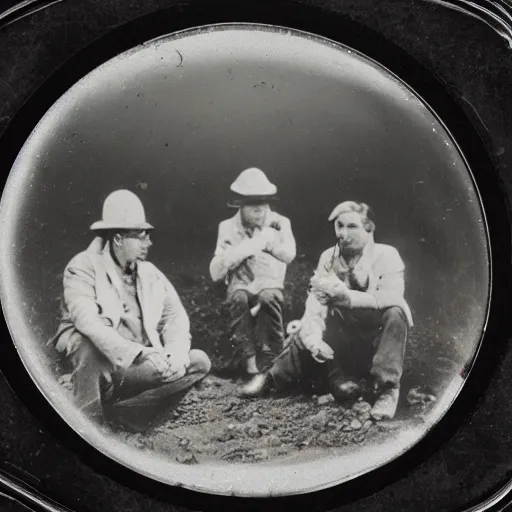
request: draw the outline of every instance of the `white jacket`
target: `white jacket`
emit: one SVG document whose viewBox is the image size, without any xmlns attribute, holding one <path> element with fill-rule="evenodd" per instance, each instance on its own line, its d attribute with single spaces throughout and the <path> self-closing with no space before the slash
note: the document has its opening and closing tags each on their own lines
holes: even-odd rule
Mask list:
<svg viewBox="0 0 512 512">
<path fill-rule="evenodd" d="M 210 273 L 214 282 L 225 281 L 228 286 L 228 295 L 240 289 L 248 291 L 253 294 L 257 294 L 264 289 L 273 288 L 283 289 L 287 266 L 296 256 L 296 246 L 289 219 L 269 209 L 265 222 L 265 227 L 269 228 L 273 225 L 279 228 L 274 230 L 274 239 L 271 249 L 267 252 L 261 251 L 249 259 L 243 249 L 245 241 L 251 238 L 242 225 L 240 210 L 235 216 L 220 223 L 218 230 L 218 237 L 213 259 L 210 264 Z"/>
<path fill-rule="evenodd" d="M 102 246 L 103 240 L 98 237 L 90 245 L 87 250 L 74 257 L 65 268 L 63 279 L 64 293 L 64 308 L 62 321 L 54 340 L 58 351 L 69 353 L 74 349 L 73 344 L 81 337 L 73 336 L 77 331 L 91 340 L 98 349 L 108 358 L 115 367 L 127 368 L 142 350 L 142 345 L 122 337 L 117 331 L 123 311 L 122 284 L 111 255 L 108 243 Z M 144 261 L 137 264 L 137 294 L 141 307 L 143 326 L 151 345 L 158 348 L 171 347 L 177 352 L 189 353 L 191 343 L 189 318 L 175 289 L 165 276 L 152 263 Z"/>
<path fill-rule="evenodd" d="M 406 316 L 409 326 L 413 325 L 412 313 L 404 297 L 405 284 L 404 279 L 405 266 L 397 250 L 389 245 L 374 243 L 373 236 L 364 249 L 361 257 L 354 268 L 354 273 L 358 273 L 368 279 L 368 286 L 366 291 L 350 290 L 351 308 L 383 309 L 394 306 L 400 307 Z M 323 305 L 318 301 L 313 293 L 309 293 L 306 301 L 305 312 L 301 321 L 302 326 L 300 336 L 302 342 L 305 348 L 311 350 L 315 348 L 315 343 L 322 339 L 325 328 L 325 320 L 329 311 L 329 305 Z M 322 276 L 333 275 L 344 281 L 347 270 L 339 256 L 339 246 L 337 245 L 322 252 L 315 274 Z"/>
</svg>

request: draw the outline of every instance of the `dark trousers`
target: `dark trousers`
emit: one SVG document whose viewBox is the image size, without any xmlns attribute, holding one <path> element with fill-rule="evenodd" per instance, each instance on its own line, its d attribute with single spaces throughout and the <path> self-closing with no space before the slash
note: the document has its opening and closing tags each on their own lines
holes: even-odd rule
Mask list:
<svg viewBox="0 0 512 512">
<path fill-rule="evenodd" d="M 292 342 L 276 360 L 270 371 L 277 388 L 322 382 L 326 384 L 334 379 L 338 381 L 357 380 L 370 377 L 380 386 L 398 386 L 403 372 L 403 364 L 408 331 L 407 320 L 401 308 L 391 307 L 382 311 L 333 309 L 327 317 L 324 341 L 331 346 L 335 354 L 334 359 L 323 363 L 316 362 L 307 350 L 303 349 L 298 342 Z"/>
<path fill-rule="evenodd" d="M 189 355 L 191 363 L 184 376 L 171 382 L 163 382 L 161 376 L 151 361 L 145 360 L 139 364 L 134 364 L 125 370 L 116 370 L 88 338 L 83 337 L 77 347 L 69 356 L 74 369 L 72 376 L 76 403 L 79 409 L 93 419 L 101 422 L 105 417 L 131 430 L 143 431 L 148 428 L 163 410 L 169 410 L 178 403 L 193 385 L 204 378 L 210 370 L 211 364 L 207 355 L 202 350 L 190 350 Z"/>
<path fill-rule="evenodd" d="M 238 290 L 228 297 L 228 301 L 231 321 L 230 326 L 230 339 L 233 349 L 233 364 L 237 364 L 257 354 L 257 349 L 265 345 L 270 351 L 271 355 L 276 356 L 282 351 L 284 339 L 282 307 L 283 303 L 283 295 L 281 289 L 264 289 L 257 295 L 251 294 L 244 290 Z M 261 307 L 256 317 L 251 316 L 250 309 L 259 303 Z"/>
</svg>

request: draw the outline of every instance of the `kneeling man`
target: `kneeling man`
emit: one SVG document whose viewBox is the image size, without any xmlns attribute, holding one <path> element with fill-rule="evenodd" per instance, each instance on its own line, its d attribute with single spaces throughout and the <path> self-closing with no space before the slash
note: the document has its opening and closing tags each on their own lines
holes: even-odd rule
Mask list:
<svg viewBox="0 0 512 512">
<path fill-rule="evenodd" d="M 328 219 L 333 222 L 337 243 L 322 254 L 311 285 L 299 334 L 265 375 L 255 379 L 242 390 L 246 396 L 257 396 L 272 388 L 279 388 L 298 384 L 306 379 L 323 380 L 337 400 L 353 399 L 360 395 L 360 379 L 371 379 L 376 398 L 371 414 L 376 420 L 393 418 L 397 408 L 408 329 L 413 325 L 411 312 L 404 298 L 404 264 L 397 250 L 391 246 L 373 242 L 375 226 L 370 209 L 366 204 L 347 201 L 336 206 Z"/>
<path fill-rule="evenodd" d="M 109 195 L 103 205 L 103 220 L 94 223 L 90 229 L 98 234 L 88 248 L 74 257 L 66 266 L 63 277 L 63 318 L 55 339 L 56 349 L 67 357 L 73 368 L 72 379 L 77 406 L 81 411 L 100 423 L 106 420 L 132 431 L 143 431 L 150 427 L 160 412 L 177 403 L 192 386 L 206 376 L 211 367 L 209 357 L 201 350 L 192 350 L 188 316 L 173 286 L 155 266 L 145 260 L 151 245 L 150 232 L 154 227 L 146 221 L 143 206 L 136 195 L 126 190 L 118 190 Z"/>
</svg>

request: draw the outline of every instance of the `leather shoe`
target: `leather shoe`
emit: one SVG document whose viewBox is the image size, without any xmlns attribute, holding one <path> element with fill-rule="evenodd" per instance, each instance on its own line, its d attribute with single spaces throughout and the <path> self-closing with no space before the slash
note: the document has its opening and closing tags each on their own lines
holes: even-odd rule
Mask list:
<svg viewBox="0 0 512 512">
<path fill-rule="evenodd" d="M 258 373 L 253 376 L 248 383 L 241 387 L 241 396 L 248 398 L 253 398 L 262 396 L 268 393 L 270 389 L 269 380 L 268 374 Z"/>
<path fill-rule="evenodd" d="M 377 399 L 370 413 L 373 418 L 377 421 L 384 420 L 390 420 L 395 416 L 398 404 L 399 396 L 399 388 L 394 387 L 383 391 Z"/>
<path fill-rule="evenodd" d="M 350 380 L 346 381 L 340 381 L 336 380 L 338 381 L 331 382 L 331 393 L 336 400 L 340 401 L 353 400 L 358 398 L 361 394 L 362 390 L 360 386 L 355 382 Z"/>
</svg>

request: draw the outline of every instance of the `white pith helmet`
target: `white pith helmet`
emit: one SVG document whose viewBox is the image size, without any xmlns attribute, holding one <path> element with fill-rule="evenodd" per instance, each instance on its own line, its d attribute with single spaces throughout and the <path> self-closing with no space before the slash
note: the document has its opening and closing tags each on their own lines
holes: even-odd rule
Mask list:
<svg viewBox="0 0 512 512">
<path fill-rule="evenodd" d="M 277 193 L 277 187 L 272 183 L 268 179 L 264 172 L 257 168 L 253 167 L 247 169 L 240 173 L 240 174 L 232 184 L 230 188 L 232 192 L 245 197 L 259 197 L 272 196 Z"/>
<path fill-rule="evenodd" d="M 103 205 L 102 220 L 93 223 L 89 229 L 93 230 L 122 229 L 130 229 L 150 230 L 154 227 L 146 221 L 144 208 L 139 198 L 132 191 L 120 189 L 113 192 L 106 198 Z"/>
</svg>

